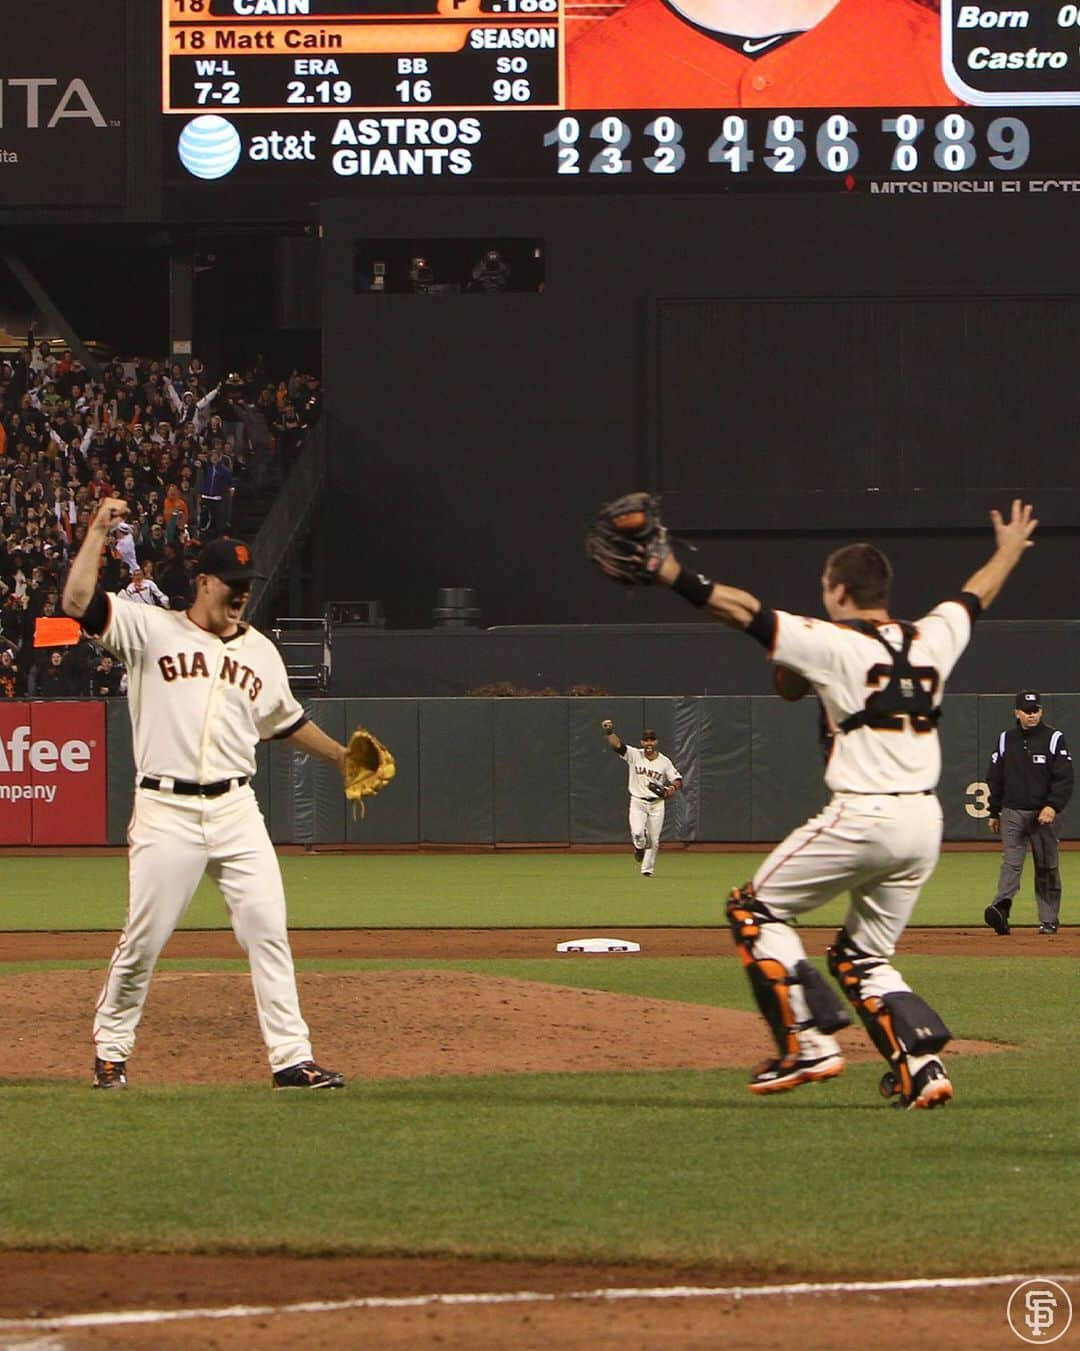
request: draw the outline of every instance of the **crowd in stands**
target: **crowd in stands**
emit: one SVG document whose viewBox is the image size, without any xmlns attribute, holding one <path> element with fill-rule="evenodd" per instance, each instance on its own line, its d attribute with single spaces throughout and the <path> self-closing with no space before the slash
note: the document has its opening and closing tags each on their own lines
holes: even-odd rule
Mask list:
<svg viewBox="0 0 1080 1351">
<path fill-rule="evenodd" d="M 104 557 L 100 584 L 126 602 L 185 608 L 191 602 L 195 560 L 203 543 L 230 531 L 235 495 L 281 483 L 301 450 L 306 431 L 321 415 L 321 390 L 318 378 L 295 370 L 287 380 L 270 380 L 260 357 L 248 370 L 212 380 L 197 356 L 185 365 L 147 358 L 106 361 L 95 376 L 58 343 L 36 342 L 31 332 L 25 348 L 0 361 L 0 698 L 106 696 L 125 692 L 126 674 L 100 647 L 85 640 L 51 648 L 41 640 L 52 632 L 38 620 L 61 617 L 60 597 L 68 563 L 81 544 L 98 499 L 108 496 L 124 497 L 130 510 Z"/>
</svg>

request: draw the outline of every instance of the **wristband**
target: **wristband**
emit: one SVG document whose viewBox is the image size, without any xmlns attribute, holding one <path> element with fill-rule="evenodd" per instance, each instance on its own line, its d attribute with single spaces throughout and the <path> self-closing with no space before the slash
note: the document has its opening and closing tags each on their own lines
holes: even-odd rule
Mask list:
<svg viewBox="0 0 1080 1351">
<path fill-rule="evenodd" d="M 704 607 L 707 603 L 711 594 L 714 583 L 703 575 L 690 572 L 684 567 L 680 567 L 680 571 L 671 585 L 672 590 L 698 608 Z"/>
</svg>

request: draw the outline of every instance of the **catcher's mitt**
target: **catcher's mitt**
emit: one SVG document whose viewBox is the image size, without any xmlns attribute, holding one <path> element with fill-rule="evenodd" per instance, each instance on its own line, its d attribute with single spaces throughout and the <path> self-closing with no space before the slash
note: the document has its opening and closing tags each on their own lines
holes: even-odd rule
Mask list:
<svg viewBox="0 0 1080 1351">
<path fill-rule="evenodd" d="M 360 814 L 364 814 L 364 798 L 379 793 L 396 774 L 396 765 L 393 755 L 381 741 L 364 728 L 359 727 L 353 732 L 346 750 L 344 775 L 345 783 L 344 791 L 346 797 L 359 805 Z"/>
<path fill-rule="evenodd" d="M 634 492 L 602 506 L 586 535 L 585 546 L 586 554 L 607 576 L 626 585 L 650 585 L 661 564 L 671 551 L 667 531 L 659 515 L 660 498 L 643 492 Z"/>
</svg>

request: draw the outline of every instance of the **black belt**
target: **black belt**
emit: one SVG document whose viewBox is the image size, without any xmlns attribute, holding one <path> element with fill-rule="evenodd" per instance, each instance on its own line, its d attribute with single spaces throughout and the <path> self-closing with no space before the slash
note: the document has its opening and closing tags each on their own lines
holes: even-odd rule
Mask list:
<svg viewBox="0 0 1080 1351">
<path fill-rule="evenodd" d="M 162 788 L 164 780 L 144 776 L 139 779 L 138 786 L 145 789 L 167 791 L 187 796 L 217 797 L 230 791 L 235 785 L 238 789 L 249 782 L 247 777 L 232 779 L 206 784 L 200 784 L 192 782 L 173 780 L 170 788 Z"/>
</svg>

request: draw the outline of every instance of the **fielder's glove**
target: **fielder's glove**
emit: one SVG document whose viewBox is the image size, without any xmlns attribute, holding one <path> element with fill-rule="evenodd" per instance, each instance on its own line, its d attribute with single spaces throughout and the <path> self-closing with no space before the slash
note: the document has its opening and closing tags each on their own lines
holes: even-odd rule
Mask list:
<svg viewBox="0 0 1080 1351">
<path fill-rule="evenodd" d="M 662 562 L 671 552 L 667 530 L 659 515 L 660 498 L 643 492 L 628 494 L 602 506 L 586 535 L 585 548 L 587 556 L 609 577 L 628 586 L 651 584 Z"/>
<path fill-rule="evenodd" d="M 359 727 L 353 732 L 346 750 L 344 776 L 346 797 L 359 805 L 360 815 L 364 814 L 364 798 L 379 793 L 396 774 L 396 765 L 393 755 L 381 741 L 364 728 Z"/>
<path fill-rule="evenodd" d="M 660 783 L 655 781 L 650 781 L 647 786 L 653 794 L 658 798 L 666 798 L 668 790 L 666 785 Z"/>
</svg>

